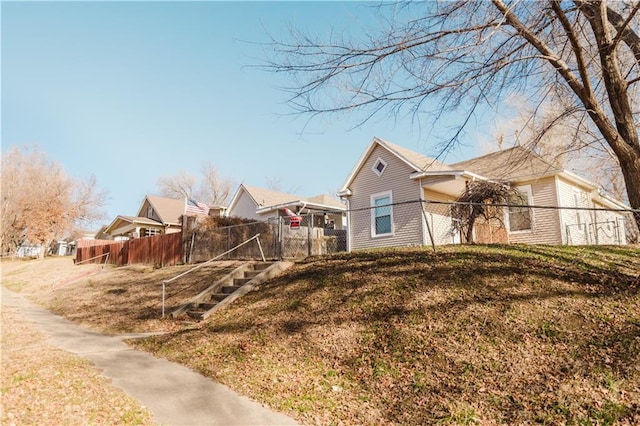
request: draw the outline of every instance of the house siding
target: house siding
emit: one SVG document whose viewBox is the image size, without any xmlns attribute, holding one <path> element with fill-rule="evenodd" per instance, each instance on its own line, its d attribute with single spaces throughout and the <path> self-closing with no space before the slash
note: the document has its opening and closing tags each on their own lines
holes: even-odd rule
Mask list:
<svg viewBox="0 0 640 426">
<path fill-rule="evenodd" d="M 425 203 L 424 209 L 433 238 L 433 244 L 438 245 L 451 244 L 460 242 L 460 238 L 458 232 L 454 230 L 450 213 L 450 204 Z M 433 201 L 449 203 L 455 201 L 454 198 L 441 193 L 426 189 L 423 189 L 423 199 L 429 201 Z M 431 239 L 428 233 L 429 229 L 425 229 L 425 240 L 430 243 Z"/>
<path fill-rule="evenodd" d="M 555 209 L 534 209 L 532 211 L 532 218 L 533 228 L 531 231 L 509 232 L 508 238 L 510 243 L 547 244 L 562 244 L 562 235 L 560 223 L 560 212 Z M 550 177 L 531 182 L 518 182 L 514 184 L 515 187 L 530 185 L 531 189 L 531 205 L 536 206 L 554 206 L 558 205 L 558 200 L 556 188 L 556 181 L 555 177 Z"/>
<path fill-rule="evenodd" d="M 596 221 L 594 227 L 592 244 L 627 244 L 626 233 L 626 219 L 621 213 L 613 211 L 598 211 L 594 214 Z M 606 208 L 601 204 L 594 201 L 594 207 L 599 208 Z"/>
<path fill-rule="evenodd" d="M 621 213 L 610 211 L 595 211 L 563 210 L 561 214 L 563 237 L 563 243 L 574 245 L 593 244 L 626 244 L 624 217 Z M 565 207 L 604 208 L 602 204 L 593 201 L 591 192 L 566 180 L 558 177 L 558 190 L 560 201 L 559 205 Z"/>
<path fill-rule="evenodd" d="M 368 248 L 419 245 L 423 244 L 422 216 L 420 203 L 415 202 L 403 205 L 394 205 L 392 209 L 393 223 L 393 236 L 372 237 L 371 226 L 371 195 L 388 191 L 392 191 L 392 200 L 394 204 L 409 201 L 416 201 L 420 194 L 420 183 L 410 178 L 410 174 L 416 171 L 384 148 L 377 146 L 365 161 L 350 185 L 353 195 L 349 197 L 350 203 L 350 227 L 351 249 L 355 250 Z M 381 176 L 376 175 L 372 169 L 378 158 L 386 162 L 386 167 Z"/>
<path fill-rule="evenodd" d="M 141 209 L 140 208 L 139 216 L 144 217 L 155 220 L 159 222 L 162 222 L 160 218 L 154 208 L 150 204 L 148 200 L 145 200 Z M 152 214 L 150 215 L 147 214 L 150 206 L 151 206 Z"/>
<path fill-rule="evenodd" d="M 266 217 L 260 215 L 256 213 L 257 206 L 250 196 L 243 190 L 239 195 L 237 200 L 230 210 L 227 213 L 229 217 L 237 217 L 253 219 L 258 220 L 266 220 Z"/>
</svg>

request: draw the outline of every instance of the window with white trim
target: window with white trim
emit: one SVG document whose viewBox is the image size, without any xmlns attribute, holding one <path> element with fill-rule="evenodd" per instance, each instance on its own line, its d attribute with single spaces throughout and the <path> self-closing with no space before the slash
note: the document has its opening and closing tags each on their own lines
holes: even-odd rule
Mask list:
<svg viewBox="0 0 640 426">
<path fill-rule="evenodd" d="M 151 236 L 160 235 L 161 233 L 162 232 L 158 229 L 154 228 L 147 228 L 145 231 L 145 236 Z"/>
<path fill-rule="evenodd" d="M 371 227 L 372 237 L 393 235 L 393 218 L 392 197 L 391 191 L 371 195 L 371 210 L 372 222 Z"/>
<path fill-rule="evenodd" d="M 531 204 L 532 195 L 531 188 L 528 184 L 527 186 L 517 187 L 518 194 L 511 198 L 509 204 L 511 205 L 508 209 L 508 219 L 510 232 L 531 231 L 533 228 L 533 220 L 531 208 L 527 206 Z"/>
<path fill-rule="evenodd" d="M 374 164 L 373 168 L 372 169 L 377 176 L 381 176 L 386 168 L 387 167 L 387 163 L 379 157 Z"/>
</svg>

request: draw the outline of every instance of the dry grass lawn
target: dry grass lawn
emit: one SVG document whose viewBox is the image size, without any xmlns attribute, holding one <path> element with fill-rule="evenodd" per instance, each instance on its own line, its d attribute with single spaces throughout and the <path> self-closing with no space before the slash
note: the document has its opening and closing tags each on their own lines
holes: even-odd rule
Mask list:
<svg viewBox="0 0 640 426">
<path fill-rule="evenodd" d="M 134 399 L 115 387 L 88 362 L 47 344 L 44 336 L 15 309 L 2 307 L 2 357 L 1 400 L 2 410 L 1 425 L 117 425 L 152 425 L 151 414 Z"/>
<path fill-rule="evenodd" d="M 60 285 L 64 276 L 39 288 L 21 281 L 16 273 L 8 287 L 26 292 L 40 303 L 73 320 L 110 333 L 171 330 L 170 334 L 133 342 L 137 347 L 189 366 L 246 395 L 294 417 L 305 424 L 526 424 L 629 425 L 640 424 L 640 247 L 455 246 L 439 248 L 437 253 L 424 249 L 374 251 L 308 259 L 201 323 L 159 319 L 158 293 L 161 280 L 177 274 L 183 266 L 161 270 L 139 267 L 113 269 Z M 183 294 L 208 281 L 204 270 L 202 276 L 173 288 Z M 176 295 L 170 304 L 178 305 L 182 295 Z M 82 265 L 72 273 L 83 274 Z"/>
</svg>

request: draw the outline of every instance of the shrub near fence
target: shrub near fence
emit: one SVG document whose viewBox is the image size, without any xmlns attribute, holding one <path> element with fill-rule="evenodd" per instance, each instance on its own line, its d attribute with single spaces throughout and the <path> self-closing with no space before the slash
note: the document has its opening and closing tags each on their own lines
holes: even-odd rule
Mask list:
<svg viewBox="0 0 640 426">
<path fill-rule="evenodd" d="M 123 266 L 133 264 L 153 264 L 161 267 L 176 265 L 182 263 L 182 233 L 172 233 L 122 241 L 106 244 L 102 241 L 96 245 L 85 247 L 78 247 L 75 260 L 76 263 L 86 262 L 91 263 L 106 263 L 118 266 Z"/>
<path fill-rule="evenodd" d="M 251 259 L 262 258 L 261 248 L 266 258 L 276 258 L 277 229 L 275 224 L 267 222 L 258 222 L 254 220 L 237 218 L 215 217 L 208 216 L 206 217 L 187 217 L 185 227 L 183 228 L 184 236 L 183 243 L 186 263 L 195 263 L 205 261 L 226 252 L 251 238 L 257 234 L 260 234 L 260 248 L 257 243 L 248 244 L 228 254 L 225 258 L 244 259 Z"/>
<path fill-rule="evenodd" d="M 250 243 L 226 255 L 225 258 L 242 259 L 259 259 L 263 255 L 270 259 L 284 259 L 303 258 L 309 255 L 317 255 L 328 254 L 347 250 L 346 230 L 325 228 L 323 214 L 307 214 L 301 215 L 302 219 L 299 227 L 295 228 L 290 227 L 289 218 L 285 217 L 274 218 L 261 222 L 249 219 L 216 217 L 188 217 L 184 234 L 185 260 L 189 263 L 205 261 L 225 253 L 259 233 L 260 246 L 256 243 Z"/>
</svg>

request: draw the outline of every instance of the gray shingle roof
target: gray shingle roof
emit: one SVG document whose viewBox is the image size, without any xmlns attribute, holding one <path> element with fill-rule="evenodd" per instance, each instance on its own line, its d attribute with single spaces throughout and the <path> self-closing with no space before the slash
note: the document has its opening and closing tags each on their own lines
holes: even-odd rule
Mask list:
<svg viewBox="0 0 640 426">
<path fill-rule="evenodd" d="M 518 146 L 453 164 L 450 165 L 453 169 L 469 171 L 493 180 L 510 181 L 516 181 L 537 178 L 563 172 L 562 168 L 550 161 L 548 161 L 531 151 L 519 146 Z"/>
<path fill-rule="evenodd" d="M 395 153 L 413 166 L 418 171 L 451 171 L 455 169 L 433 158 L 421 154 L 403 147 L 378 138 L 376 138 L 379 143 Z"/>
</svg>

